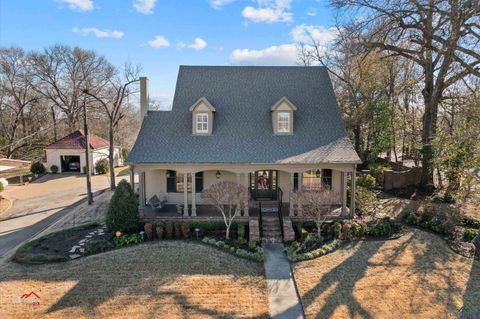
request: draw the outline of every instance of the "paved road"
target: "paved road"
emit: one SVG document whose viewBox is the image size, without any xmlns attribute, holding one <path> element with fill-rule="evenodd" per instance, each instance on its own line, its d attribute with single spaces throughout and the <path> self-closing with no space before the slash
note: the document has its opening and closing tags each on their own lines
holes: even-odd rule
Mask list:
<svg viewBox="0 0 480 319">
<path fill-rule="evenodd" d="M 34 236 L 43 230 L 70 211 L 71 205 L 85 198 L 85 190 L 86 184 L 85 177 L 81 175 L 63 175 L 47 175 L 34 182 L 29 185 L 23 186 L 10 186 L 1 194 L 13 202 L 12 208 L 6 213 L 0 216 L 0 258 L 4 256 L 15 247 Z M 107 176 L 96 176 L 92 178 L 92 189 L 96 191 L 107 188 L 109 185 Z"/>
</svg>

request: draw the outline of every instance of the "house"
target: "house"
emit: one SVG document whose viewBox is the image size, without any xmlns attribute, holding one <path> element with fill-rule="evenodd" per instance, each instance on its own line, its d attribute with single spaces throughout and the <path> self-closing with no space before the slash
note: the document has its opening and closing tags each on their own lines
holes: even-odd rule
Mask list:
<svg viewBox="0 0 480 319">
<path fill-rule="evenodd" d="M 47 162 L 47 169 L 50 173 L 52 165 L 56 165 L 59 169 L 58 172 L 85 172 L 86 162 L 86 156 L 85 152 L 86 144 L 86 139 L 83 130 L 78 130 L 45 147 Z M 109 142 L 102 138 L 89 133 L 90 151 L 91 173 L 95 174 L 94 167 L 97 162 L 102 159 L 108 158 L 109 152 Z M 115 146 L 114 149 L 114 166 L 123 165 L 119 147 Z"/>
<path fill-rule="evenodd" d="M 214 66 L 180 66 L 172 108 L 169 112 L 148 110 L 147 78 L 140 79 L 141 128 L 133 148 L 126 161 L 134 172 L 139 175 L 139 210 L 145 214 L 147 201 L 154 195 L 163 197 L 170 205 L 182 205 L 184 218 L 199 216 L 206 208 L 200 195 L 202 190 L 219 181 L 235 181 L 249 188 L 252 196 L 248 207 L 242 214 L 248 216 L 262 204 L 281 203 L 282 214 L 293 217 L 296 213 L 289 201 L 289 193 L 296 189 L 324 184 L 341 193 L 342 202 L 339 208 L 344 214 L 348 214 L 348 206 L 354 211 L 355 195 L 348 205 L 346 192 L 348 175 L 355 177 L 356 166 L 361 162 L 348 138 L 327 70 L 323 67 L 246 67 Z M 355 178 L 351 186 L 355 190 Z"/>
</svg>

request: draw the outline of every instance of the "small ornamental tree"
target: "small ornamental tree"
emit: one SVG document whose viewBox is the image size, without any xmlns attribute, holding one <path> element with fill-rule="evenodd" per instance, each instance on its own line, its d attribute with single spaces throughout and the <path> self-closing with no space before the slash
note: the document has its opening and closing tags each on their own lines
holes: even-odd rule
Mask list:
<svg viewBox="0 0 480 319">
<path fill-rule="evenodd" d="M 235 217 L 238 216 L 248 200 L 248 190 L 246 187 L 234 182 L 224 181 L 212 185 L 202 192 L 201 196 L 204 201 L 218 209 L 222 214 L 226 228 L 226 239 L 229 239 L 230 228 Z"/>
<path fill-rule="evenodd" d="M 46 170 L 44 165 L 41 162 L 37 161 L 38 162 L 33 162 L 30 167 L 31 174 L 32 173 L 37 175 L 44 174 Z"/>
<path fill-rule="evenodd" d="M 341 201 L 340 195 L 329 187 L 319 187 L 317 188 L 310 188 L 291 192 L 290 199 L 294 205 L 297 205 L 303 216 L 313 218 L 317 228 L 317 235 L 318 239 L 322 240 L 321 231 L 321 226 L 335 205 L 339 205 Z"/>
<path fill-rule="evenodd" d="M 106 174 L 109 172 L 109 164 L 108 159 L 101 159 L 95 163 L 95 169 L 96 173 L 101 175 Z"/>
<path fill-rule="evenodd" d="M 136 231 L 140 225 L 140 221 L 138 209 L 138 202 L 130 185 L 126 180 L 119 181 L 119 183 L 109 204 L 106 216 L 106 224 L 109 231 L 112 232 L 121 231 L 122 233 Z"/>
</svg>

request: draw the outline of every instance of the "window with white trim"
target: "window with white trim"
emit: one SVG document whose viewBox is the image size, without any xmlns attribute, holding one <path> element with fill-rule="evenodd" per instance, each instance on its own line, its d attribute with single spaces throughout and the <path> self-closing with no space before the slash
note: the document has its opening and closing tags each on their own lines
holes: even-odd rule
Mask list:
<svg viewBox="0 0 480 319">
<path fill-rule="evenodd" d="M 277 125 L 277 132 L 282 133 L 290 133 L 290 112 L 278 112 Z"/>
<path fill-rule="evenodd" d="M 208 114 L 204 113 L 200 113 L 196 114 L 196 133 L 208 133 Z"/>
</svg>

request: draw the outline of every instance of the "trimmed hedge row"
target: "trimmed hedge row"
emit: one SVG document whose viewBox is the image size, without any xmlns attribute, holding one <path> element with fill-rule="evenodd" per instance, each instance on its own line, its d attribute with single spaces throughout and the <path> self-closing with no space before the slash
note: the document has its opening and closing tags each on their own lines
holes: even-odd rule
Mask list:
<svg viewBox="0 0 480 319">
<path fill-rule="evenodd" d="M 258 262 L 263 262 L 264 258 L 263 249 L 260 247 L 256 247 L 256 252 L 250 252 L 244 249 L 238 248 L 223 241 L 214 239 L 215 238 L 203 237 L 202 242 L 209 245 L 239 257 L 251 260 Z"/>
<path fill-rule="evenodd" d="M 289 260 L 294 262 L 299 261 L 307 260 L 319 257 L 327 254 L 335 250 L 341 246 L 345 242 L 340 239 L 336 239 L 331 242 L 317 249 L 304 253 L 297 254 L 294 247 L 290 246 L 286 248 L 287 256 Z"/>
</svg>

